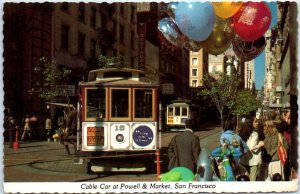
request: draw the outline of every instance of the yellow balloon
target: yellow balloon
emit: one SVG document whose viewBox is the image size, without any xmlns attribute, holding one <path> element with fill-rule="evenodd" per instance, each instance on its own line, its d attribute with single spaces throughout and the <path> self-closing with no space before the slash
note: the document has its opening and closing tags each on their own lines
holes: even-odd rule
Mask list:
<svg viewBox="0 0 300 194">
<path fill-rule="evenodd" d="M 235 36 L 235 33 L 232 27 L 232 20 L 230 19 L 223 20 L 223 19 L 216 17 L 216 21 L 212 32 L 208 38 L 208 39 L 200 43 L 201 46 L 206 52 L 211 54 L 216 55 L 223 53 L 230 45 Z"/>
<path fill-rule="evenodd" d="M 224 19 L 232 17 L 241 7 L 243 4 L 243 2 L 235 2 L 225 1 L 223 2 L 212 2 L 216 15 L 221 18 L 225 18 Z"/>
</svg>

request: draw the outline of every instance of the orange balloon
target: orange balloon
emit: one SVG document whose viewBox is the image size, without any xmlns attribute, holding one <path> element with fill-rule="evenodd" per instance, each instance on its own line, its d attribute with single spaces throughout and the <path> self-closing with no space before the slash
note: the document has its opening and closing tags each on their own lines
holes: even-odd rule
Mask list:
<svg viewBox="0 0 300 194">
<path fill-rule="evenodd" d="M 224 19 L 232 17 L 241 7 L 243 4 L 243 2 L 230 2 L 227 1 L 223 2 L 212 2 L 216 15 L 220 17 L 220 18 L 224 18 Z"/>
</svg>

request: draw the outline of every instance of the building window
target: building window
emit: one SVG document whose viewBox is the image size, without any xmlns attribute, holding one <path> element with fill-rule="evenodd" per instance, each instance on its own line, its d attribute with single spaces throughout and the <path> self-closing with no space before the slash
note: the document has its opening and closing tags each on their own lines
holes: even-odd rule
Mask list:
<svg viewBox="0 0 300 194">
<path fill-rule="evenodd" d="M 198 70 L 196 69 L 192 69 L 192 76 L 197 76 L 198 74 Z"/>
<path fill-rule="evenodd" d="M 198 58 L 192 58 L 192 65 L 198 65 Z"/>
<path fill-rule="evenodd" d="M 192 51 L 192 54 L 198 54 L 198 52 Z"/>
<path fill-rule="evenodd" d="M 197 85 L 198 81 L 196 80 L 192 80 L 192 87 L 197 87 Z"/>
<path fill-rule="evenodd" d="M 79 3 L 79 9 L 78 7 L 79 11 L 78 9 L 79 13 L 78 17 L 79 21 L 84 22 L 85 18 L 85 4 L 83 3 Z"/>
<path fill-rule="evenodd" d="M 97 11 L 95 7 L 91 7 L 91 27 L 95 29 L 96 27 L 96 13 Z"/>
<path fill-rule="evenodd" d="M 101 15 L 101 27 L 105 29 L 107 28 L 107 22 L 108 20 L 106 15 L 102 14 Z"/>
<path fill-rule="evenodd" d="M 120 9 L 120 14 L 123 15 L 124 15 L 124 6 L 121 2 Z"/>
<path fill-rule="evenodd" d="M 117 37 L 116 36 L 117 27 L 117 23 L 114 19 L 113 23 L 113 27 L 112 32 L 113 36 Z"/>
<path fill-rule="evenodd" d="M 79 33 L 78 36 L 78 55 L 83 56 L 84 56 L 85 44 L 85 35 L 81 33 Z"/>
<path fill-rule="evenodd" d="M 99 46 L 101 49 L 101 54 L 105 56 L 106 55 L 108 54 L 108 48 L 106 46 L 99 44 Z"/>
<path fill-rule="evenodd" d="M 124 43 L 124 26 L 122 25 L 120 25 L 120 31 L 119 36 L 120 40 L 119 41 L 120 43 Z"/>
<path fill-rule="evenodd" d="M 68 12 L 69 10 L 69 3 L 67 2 L 63 2 L 61 5 L 61 10 L 64 11 Z"/>
<path fill-rule="evenodd" d="M 63 25 L 62 24 L 61 33 L 61 48 L 64 50 L 68 50 L 69 34 L 69 26 Z"/>
<path fill-rule="evenodd" d="M 131 32 L 131 48 L 134 49 L 135 48 L 134 45 L 134 41 L 135 43 L 134 39 L 135 35 L 134 32 Z"/>
<path fill-rule="evenodd" d="M 90 52 L 91 56 L 91 57 L 95 57 L 96 55 L 96 41 L 92 39 L 91 42 L 91 54 Z"/>
<path fill-rule="evenodd" d="M 134 67 L 134 57 L 131 57 L 131 62 L 130 66 L 133 67 Z"/>
<path fill-rule="evenodd" d="M 113 56 L 117 56 L 117 50 L 116 49 L 112 49 Z"/>
<path fill-rule="evenodd" d="M 131 6 L 131 22 L 133 23 L 135 20 L 135 7 L 133 6 Z"/>
</svg>

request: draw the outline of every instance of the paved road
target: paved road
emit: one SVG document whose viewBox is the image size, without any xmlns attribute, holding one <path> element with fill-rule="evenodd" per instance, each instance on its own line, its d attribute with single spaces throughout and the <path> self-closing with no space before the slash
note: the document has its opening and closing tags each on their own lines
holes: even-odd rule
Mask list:
<svg viewBox="0 0 300 194">
<path fill-rule="evenodd" d="M 7 145 L 5 145 L 4 154 L 4 182 L 73 182 L 81 181 L 156 181 L 156 172 L 151 172 L 138 174 L 134 173 L 108 173 L 99 175 L 95 174 L 91 175 L 86 174 L 86 164 L 78 164 L 74 163 L 74 156 L 68 156 L 60 143 L 56 142 L 32 142 L 21 144 L 21 147 L 17 150 L 9 149 Z M 221 129 L 213 126 L 206 126 L 201 130 L 194 133 L 200 137 L 201 147 L 204 147 L 210 151 L 215 148 L 218 144 Z M 162 158 L 166 157 L 166 149 L 172 137 L 178 133 L 176 132 L 167 132 L 162 134 L 161 142 L 162 150 Z M 164 162 L 162 165 L 162 173 L 166 171 Z"/>
</svg>

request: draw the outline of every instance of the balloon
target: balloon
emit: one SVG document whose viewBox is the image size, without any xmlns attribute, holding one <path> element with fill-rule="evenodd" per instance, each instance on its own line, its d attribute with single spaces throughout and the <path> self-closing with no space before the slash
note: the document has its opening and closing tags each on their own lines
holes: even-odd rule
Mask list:
<svg viewBox="0 0 300 194">
<path fill-rule="evenodd" d="M 172 171 L 165 173 L 160 176 L 162 182 L 163 181 L 173 181 L 171 182 L 175 181 L 173 182 L 180 181 L 181 179 L 181 173 L 179 172 L 170 172 Z"/>
<path fill-rule="evenodd" d="M 271 13 L 267 5 L 263 2 L 246 2 L 240 9 L 233 17 L 234 29 L 241 39 L 247 41 L 252 41 L 256 40 L 262 36 L 263 36 L 266 31 L 267 31 L 271 21 Z"/>
<path fill-rule="evenodd" d="M 170 17 L 174 19 L 175 17 L 175 10 L 177 9 L 178 3 L 179 2 L 171 2 L 169 3 L 168 3 L 166 7 L 166 11 Z"/>
<path fill-rule="evenodd" d="M 249 61 L 257 57 L 264 49 L 266 45 L 266 42 L 264 37 L 262 37 L 255 41 L 251 42 L 249 42 L 243 41 L 236 37 L 233 41 L 232 43 L 233 45 L 233 49 L 237 57 L 244 61 Z"/>
<path fill-rule="evenodd" d="M 211 3 L 207 2 L 195 2 L 191 3 L 183 2 L 179 2 L 177 8 L 175 11 L 175 22 L 183 34 L 189 38 L 190 39 L 196 41 L 202 41 L 206 40 L 211 33 L 215 22 L 215 15 L 213 7 Z"/>
<path fill-rule="evenodd" d="M 195 177 L 192 171 L 187 168 L 183 167 L 177 167 L 173 168 L 170 172 L 177 172 L 181 173 L 181 181 L 193 181 Z"/>
<path fill-rule="evenodd" d="M 212 159 L 209 156 L 209 155 L 208 151 L 204 148 L 202 148 L 200 153 L 198 157 L 197 166 L 197 180 L 200 181 L 212 181 L 213 179 L 213 178 Z"/>
<path fill-rule="evenodd" d="M 208 39 L 200 43 L 200 44 L 206 52 L 211 54 L 216 55 L 223 53 L 230 45 L 235 35 L 234 31 L 231 26 L 232 22 L 231 19 L 223 20 L 222 19 L 217 17 L 213 30 Z"/>
<path fill-rule="evenodd" d="M 177 26 L 171 18 L 166 17 L 166 18 L 161 19 L 158 23 L 158 27 L 159 31 L 163 34 L 164 38 L 168 40 L 171 43 L 176 46 L 180 46 L 181 42 L 181 37 L 182 35 L 180 31 Z"/>
<path fill-rule="evenodd" d="M 221 18 L 225 18 L 224 19 L 232 17 L 241 7 L 243 4 L 243 2 L 230 2 L 226 1 L 224 2 L 212 2 L 216 15 Z"/>
<path fill-rule="evenodd" d="M 184 41 L 183 45 L 185 48 L 194 52 L 198 52 L 201 48 L 200 42 L 198 42 L 190 40 L 187 38 L 185 42 Z"/>
</svg>

